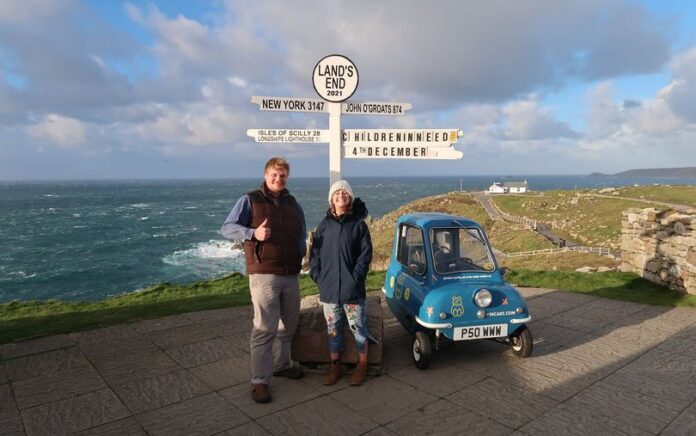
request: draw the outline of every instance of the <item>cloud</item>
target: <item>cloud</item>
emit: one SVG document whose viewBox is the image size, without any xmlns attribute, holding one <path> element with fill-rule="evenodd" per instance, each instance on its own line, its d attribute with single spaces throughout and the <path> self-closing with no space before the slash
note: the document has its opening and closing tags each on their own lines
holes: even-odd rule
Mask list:
<svg viewBox="0 0 696 436">
<path fill-rule="evenodd" d="M 31 126 L 27 129 L 29 134 L 37 138 L 43 139 L 64 148 L 78 148 L 85 144 L 87 139 L 87 128 L 81 121 L 55 114 L 49 114 L 39 122 Z"/>
<path fill-rule="evenodd" d="M 689 50 L 674 57 L 670 64 L 671 69 L 673 72 L 673 81 L 664 91 L 664 98 L 667 103 L 674 112 L 688 121 L 692 123 L 696 122 L 696 47 Z"/>
<path fill-rule="evenodd" d="M 579 136 L 567 124 L 554 120 L 548 109 L 540 108 L 537 101 L 535 99 L 514 102 L 506 106 L 503 111 L 507 119 L 507 125 L 505 131 L 506 136 L 510 139 L 517 140 L 536 140 L 566 138 L 571 138 Z"/>
<path fill-rule="evenodd" d="M 245 135 L 247 128 L 327 128 L 325 115 L 262 112 L 248 101 L 252 95 L 316 97 L 311 85 L 311 68 L 326 53 L 344 53 L 358 65 L 361 83 L 353 100 L 411 102 L 414 108 L 404 117 L 345 117 L 344 128 L 393 127 L 458 127 L 465 132 L 458 145 L 471 158 L 544 169 L 541 161 L 556 159 L 560 168 L 575 170 L 583 164 L 596 165 L 601 154 L 612 165 L 623 165 L 632 160 L 649 159 L 651 146 L 693 155 L 686 147 L 696 122 L 696 47 L 670 58 L 671 30 L 639 3 L 621 0 L 541 0 L 533 2 L 419 2 L 347 0 L 328 2 L 297 0 L 291 7 L 281 1 L 231 0 L 216 3 L 215 11 L 197 15 L 170 13 L 173 7 L 141 6 L 127 3 L 122 7 L 126 25 L 108 21 L 86 3 L 69 0 L 6 0 L 0 3 L 0 131 L 26 132 L 31 140 L 84 150 L 120 150 L 137 156 L 142 153 L 217 157 L 226 153 L 241 158 L 277 150 L 308 162 L 306 169 L 316 175 L 316 159 L 325 159 L 326 150 L 294 145 L 258 145 Z M 674 77 L 655 97 L 618 95 L 614 84 L 623 77 L 660 71 L 667 66 Z M 585 101 L 577 102 L 583 120 L 570 124 L 545 102 L 545 96 L 569 86 L 592 86 Z M 136 28 L 136 38 L 122 30 Z M 631 150 L 630 156 L 621 156 L 619 149 Z"/>
</svg>

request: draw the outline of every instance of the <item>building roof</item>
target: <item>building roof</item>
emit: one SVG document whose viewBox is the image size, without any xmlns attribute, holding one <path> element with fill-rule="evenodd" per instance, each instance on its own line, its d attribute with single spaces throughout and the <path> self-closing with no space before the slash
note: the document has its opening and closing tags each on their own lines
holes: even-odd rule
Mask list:
<svg viewBox="0 0 696 436">
<path fill-rule="evenodd" d="M 508 187 L 528 187 L 528 183 L 526 180 L 522 182 L 507 182 L 503 183 L 503 186 Z"/>
</svg>

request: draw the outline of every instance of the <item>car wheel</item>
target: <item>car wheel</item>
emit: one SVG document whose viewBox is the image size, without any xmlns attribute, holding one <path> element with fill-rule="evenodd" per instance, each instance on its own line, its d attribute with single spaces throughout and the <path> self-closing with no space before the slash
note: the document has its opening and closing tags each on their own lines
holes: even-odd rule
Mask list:
<svg viewBox="0 0 696 436">
<path fill-rule="evenodd" d="M 522 326 L 517 332 L 510 336 L 511 347 L 515 355 L 521 358 L 525 358 L 530 356 L 532 352 L 533 348 L 533 343 L 532 336 L 529 330 L 526 326 Z"/>
<path fill-rule="evenodd" d="M 430 338 L 424 331 L 418 331 L 415 335 L 412 347 L 412 353 L 415 366 L 419 369 L 423 370 L 429 367 L 432 354 L 432 346 Z"/>
</svg>

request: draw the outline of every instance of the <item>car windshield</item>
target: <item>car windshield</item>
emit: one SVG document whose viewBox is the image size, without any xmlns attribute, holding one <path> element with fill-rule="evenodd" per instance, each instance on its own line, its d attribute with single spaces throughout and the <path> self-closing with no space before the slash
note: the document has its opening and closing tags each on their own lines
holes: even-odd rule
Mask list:
<svg viewBox="0 0 696 436">
<path fill-rule="evenodd" d="M 434 268 L 437 273 L 444 274 L 472 271 L 493 271 L 494 263 L 482 233 L 479 228 L 437 228 L 430 230 L 430 239 L 432 246 Z"/>
</svg>

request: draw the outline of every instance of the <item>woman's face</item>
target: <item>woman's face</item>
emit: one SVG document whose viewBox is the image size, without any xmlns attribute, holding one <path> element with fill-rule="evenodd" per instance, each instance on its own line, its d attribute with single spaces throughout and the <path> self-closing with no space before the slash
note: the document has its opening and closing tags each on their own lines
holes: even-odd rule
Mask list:
<svg viewBox="0 0 696 436">
<path fill-rule="evenodd" d="M 346 190 L 341 189 L 333 193 L 332 198 L 332 203 L 333 207 L 337 210 L 345 210 L 349 208 L 351 203 L 351 198 Z"/>
</svg>

